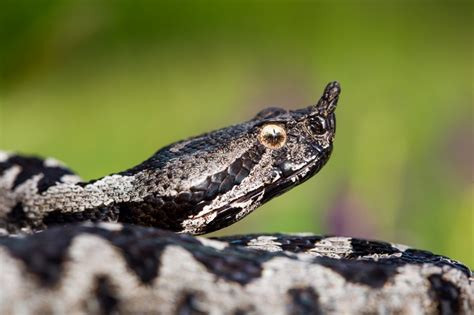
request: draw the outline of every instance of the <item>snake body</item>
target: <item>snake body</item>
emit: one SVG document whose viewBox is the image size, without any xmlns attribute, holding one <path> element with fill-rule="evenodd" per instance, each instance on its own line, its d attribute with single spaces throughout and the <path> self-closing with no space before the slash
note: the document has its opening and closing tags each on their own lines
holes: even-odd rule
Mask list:
<svg viewBox="0 0 474 315">
<path fill-rule="evenodd" d="M 329 83 L 317 104 L 302 109 L 290 111 L 279 108 L 268 108 L 249 121 L 172 144 L 156 152 L 151 158 L 128 170 L 86 182 L 56 160 L 0 152 L 0 228 L 6 236 L 0 237 L 0 314 L 322 314 L 372 313 L 395 314 L 469 314 L 473 308 L 474 293 L 471 269 L 449 258 L 395 244 L 351 238 L 276 234 L 244 235 L 207 239 L 189 234 L 203 234 L 223 228 L 243 218 L 264 203 L 303 182 L 318 172 L 331 156 L 335 131 L 335 111 L 340 91 L 339 83 Z"/>
<path fill-rule="evenodd" d="M 445 257 L 388 243 L 339 237 L 326 237 L 311 235 L 248 235 L 210 239 L 174 233 L 158 229 L 108 223 L 95 225 L 79 225 L 53 228 L 25 238 L 0 240 L 0 256 L 3 266 L 0 276 L 0 314 L 37 314 L 297 314 L 469 314 L 473 304 L 473 287 L 469 281 L 470 272 L 468 268 Z"/>
</svg>

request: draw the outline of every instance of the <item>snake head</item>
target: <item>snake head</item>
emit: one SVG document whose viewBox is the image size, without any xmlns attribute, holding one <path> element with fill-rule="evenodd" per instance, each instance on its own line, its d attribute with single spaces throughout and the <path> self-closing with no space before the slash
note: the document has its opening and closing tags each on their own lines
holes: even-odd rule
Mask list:
<svg viewBox="0 0 474 315">
<path fill-rule="evenodd" d="M 318 172 L 330 157 L 335 133 L 335 110 L 340 92 L 340 86 L 336 81 L 328 84 L 317 104 L 301 109 L 291 111 L 280 108 L 269 108 L 262 111 L 249 121 L 178 142 L 160 150 L 153 157 L 136 168 L 134 173 L 139 183 L 150 183 L 145 188 L 148 194 L 139 206 L 125 208 L 120 211 L 121 221 L 156 226 L 180 232 L 199 234 L 211 232 L 227 226 L 243 218 L 262 204 L 305 181 Z"/>
</svg>

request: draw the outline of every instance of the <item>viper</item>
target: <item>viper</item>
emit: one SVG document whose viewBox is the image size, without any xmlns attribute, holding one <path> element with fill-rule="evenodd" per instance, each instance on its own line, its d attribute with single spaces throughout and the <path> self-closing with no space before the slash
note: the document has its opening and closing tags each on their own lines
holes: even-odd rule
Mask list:
<svg viewBox="0 0 474 315">
<path fill-rule="evenodd" d="M 263 110 L 251 120 L 168 145 L 137 166 L 90 181 L 84 181 L 61 163 L 51 158 L 44 159 L 4 152 L 0 152 L 0 230 L 8 236 L 0 237 L 0 314 L 44 314 L 85 313 L 108 314 L 126 313 L 191 314 L 291 314 L 392 313 L 407 314 L 430 313 L 469 313 L 473 306 L 472 274 L 469 268 L 449 258 L 395 244 L 344 237 L 319 236 L 310 234 L 264 234 L 231 236 L 212 239 L 191 236 L 219 230 L 245 217 L 264 203 L 309 179 L 325 165 L 331 155 L 336 128 L 335 111 L 341 89 L 338 82 L 330 82 L 316 104 L 295 111 L 274 107 Z"/>
<path fill-rule="evenodd" d="M 201 234 L 221 229 L 243 218 L 263 203 L 303 182 L 319 171 L 329 158 L 332 150 L 335 131 L 335 110 L 341 88 L 337 82 L 332 82 L 326 88 L 319 102 L 315 105 L 292 111 L 276 108 L 269 108 L 262 111 L 252 120 L 172 144 L 161 149 L 143 163 L 124 171 L 87 182 L 82 181 L 68 169 L 55 160 L 21 156 L 4 153 L 0 154 L 0 227 L 10 233 L 39 231 L 53 225 L 91 221 L 121 222 L 161 228 L 177 232 Z"/>
</svg>

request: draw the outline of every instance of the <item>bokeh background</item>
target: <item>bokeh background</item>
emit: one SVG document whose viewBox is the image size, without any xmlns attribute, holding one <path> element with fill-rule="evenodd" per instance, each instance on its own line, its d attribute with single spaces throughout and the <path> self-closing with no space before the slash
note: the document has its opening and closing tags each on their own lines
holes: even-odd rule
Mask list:
<svg viewBox="0 0 474 315">
<path fill-rule="evenodd" d="M 0 148 L 55 157 L 64 161 L 87 180 L 127 168 L 147 158 L 159 148 L 174 141 L 251 118 L 259 110 L 268 106 L 295 108 L 315 103 L 328 81 L 341 81 L 343 91 L 337 111 L 338 129 L 333 156 L 328 164 L 315 178 L 267 204 L 245 219 L 217 234 L 257 232 L 309 232 L 367 237 L 407 244 L 453 257 L 474 267 L 473 204 L 473 6 L 471 1 L 326 1 L 318 2 L 284 1 L 48 1 L 0 0 Z"/>
</svg>

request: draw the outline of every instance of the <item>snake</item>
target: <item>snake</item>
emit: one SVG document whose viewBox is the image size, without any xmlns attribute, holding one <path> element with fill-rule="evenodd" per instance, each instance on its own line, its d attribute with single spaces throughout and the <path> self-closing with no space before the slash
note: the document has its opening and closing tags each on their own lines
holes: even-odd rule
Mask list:
<svg viewBox="0 0 474 315">
<path fill-rule="evenodd" d="M 58 160 L 0 151 L 0 309 L 0 314 L 358 314 L 470 314 L 474 304 L 473 276 L 469 267 L 447 257 L 393 243 L 347 237 L 307 234 L 251 234 L 207 238 L 199 235 L 219 230 L 241 220 L 263 204 L 306 181 L 321 170 L 331 156 L 336 130 L 335 111 L 341 90 L 340 83 L 329 82 L 317 104 L 294 110 L 272 107 L 263 110 L 250 120 L 168 145 L 143 162 L 126 170 L 86 182 Z"/>
</svg>

